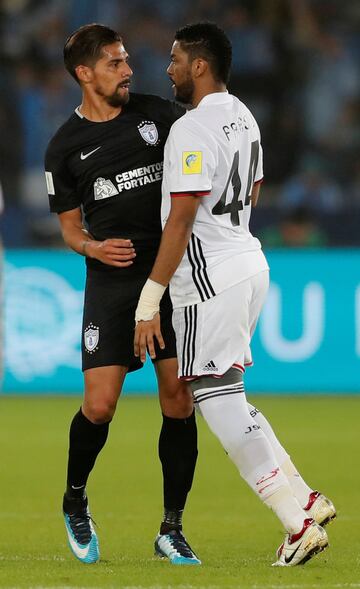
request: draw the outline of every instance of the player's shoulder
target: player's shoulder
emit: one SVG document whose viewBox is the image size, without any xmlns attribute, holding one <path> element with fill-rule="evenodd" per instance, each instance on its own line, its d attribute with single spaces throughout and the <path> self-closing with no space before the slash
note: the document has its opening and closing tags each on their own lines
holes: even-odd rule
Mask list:
<svg viewBox="0 0 360 589">
<path fill-rule="evenodd" d="M 74 134 L 78 129 L 80 122 L 80 118 L 74 111 L 71 116 L 61 125 L 51 139 L 48 145 L 47 150 L 47 154 L 57 154 L 65 149 L 69 143 L 69 140 L 74 137 Z"/>
<path fill-rule="evenodd" d="M 144 116 L 163 119 L 171 124 L 185 113 L 186 109 L 174 101 L 169 100 L 156 95 L 149 94 L 131 93 L 129 102 L 127 106 L 127 111 L 135 111 L 144 115 Z"/>
<path fill-rule="evenodd" d="M 187 110 L 183 116 L 174 122 L 171 128 L 170 132 L 170 136 L 174 137 L 178 137 L 184 134 L 191 134 L 189 135 L 197 134 L 201 130 L 203 133 L 206 129 L 203 124 L 203 122 L 196 108 L 195 109 Z"/>
<path fill-rule="evenodd" d="M 231 96 L 233 100 L 234 109 L 235 107 L 244 118 L 244 115 L 252 127 L 258 128 L 258 125 L 254 115 L 253 114 L 249 107 L 236 96 L 235 95 L 231 95 Z"/>
</svg>

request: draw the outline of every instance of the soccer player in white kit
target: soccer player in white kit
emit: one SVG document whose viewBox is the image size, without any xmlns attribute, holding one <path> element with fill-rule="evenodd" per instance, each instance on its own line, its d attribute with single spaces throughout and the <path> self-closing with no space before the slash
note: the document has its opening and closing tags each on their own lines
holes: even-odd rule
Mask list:
<svg viewBox="0 0 360 589">
<path fill-rule="evenodd" d="M 287 531 L 284 542 L 278 550 L 276 566 L 293 566 L 305 562 L 328 545 L 326 532 L 300 505 L 274 451 L 273 445 L 257 422 L 247 404 L 243 381 L 244 368 L 252 363 L 250 343 L 268 288 L 268 266 L 259 241 L 248 231 L 252 204 L 256 204 L 263 174 L 260 135 L 256 121 L 246 106 L 226 90 L 231 62 L 231 45 L 224 32 L 214 24 L 201 23 L 185 27 L 176 32 L 168 73 L 174 84 L 177 99 L 196 107 L 173 124 L 165 147 L 164 166 L 162 220 L 164 231 L 156 262 L 141 295 L 136 313 L 135 352 L 145 362 L 146 348 L 154 358 L 154 336 L 164 346 L 160 329 L 159 304 L 166 287 L 169 283 L 174 310 L 173 321 L 176 334 L 180 378 L 189 380 L 195 400 L 203 416 L 246 481 L 263 502 L 275 512 Z"/>
</svg>

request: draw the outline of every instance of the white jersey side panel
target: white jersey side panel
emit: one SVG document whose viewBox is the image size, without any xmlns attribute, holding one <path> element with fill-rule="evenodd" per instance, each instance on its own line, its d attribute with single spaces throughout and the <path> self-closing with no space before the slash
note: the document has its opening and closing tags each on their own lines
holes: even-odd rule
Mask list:
<svg viewBox="0 0 360 589">
<path fill-rule="evenodd" d="M 162 211 L 162 223 L 165 224 L 171 207 L 171 198 L 181 198 L 181 194 L 193 193 L 201 199 L 188 248 L 170 284 L 171 296 L 174 307 L 183 307 L 203 301 L 244 280 L 268 268 L 260 243 L 249 231 L 251 208 L 250 196 L 255 182 L 260 181 L 263 177 L 260 135 L 256 121 L 245 105 L 235 97 L 226 93 L 217 93 L 206 96 L 196 108 L 185 115 L 173 125 L 165 146 Z"/>
</svg>

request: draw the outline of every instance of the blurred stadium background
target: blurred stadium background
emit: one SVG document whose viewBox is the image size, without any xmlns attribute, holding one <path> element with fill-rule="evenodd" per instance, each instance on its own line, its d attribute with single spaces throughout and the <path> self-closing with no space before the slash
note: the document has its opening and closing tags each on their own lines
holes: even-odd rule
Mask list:
<svg viewBox="0 0 360 589">
<path fill-rule="evenodd" d="M 187 22 L 203 19 L 212 20 L 223 26 L 233 42 L 234 56 L 230 89 L 252 108 L 261 128 L 265 155 L 265 175 L 260 204 L 253 216 L 252 230 L 261 238 L 272 268 L 272 287 L 254 344 L 257 367 L 248 376 L 248 390 L 266 392 L 360 392 L 360 90 L 360 3 L 356 0 L 186 0 L 170 2 L 166 0 L 121 2 L 117 0 L 1 0 L 0 9 L 0 179 L 5 207 L 0 219 L 0 227 L 5 253 L 4 275 L 3 360 L 4 369 L 3 392 L 80 392 L 82 388 L 79 347 L 83 277 L 83 259 L 64 251 L 56 217 L 49 214 L 43 171 L 43 154 L 50 137 L 79 103 L 79 90 L 62 66 L 63 41 L 74 29 L 87 22 L 101 22 L 121 31 L 134 70 L 133 91 L 158 94 L 171 98 L 171 88 L 166 73 L 174 30 Z M 151 366 L 130 378 L 127 387 L 131 391 L 153 391 L 155 386 Z"/>
<path fill-rule="evenodd" d="M 360 587 L 358 488 L 360 483 L 356 460 L 359 450 L 359 400 L 360 383 L 360 0 L 103 0 L 0 0 L 0 201 L 5 200 L 0 226 L 5 255 L 0 276 L 2 285 L 1 358 L 3 366 L 0 439 L 0 587 L 147 587 L 214 588 L 279 589 Z M 265 183 L 252 222 L 253 231 L 262 239 L 271 267 L 272 285 L 253 345 L 256 365 L 245 377 L 250 393 L 292 394 L 291 398 L 257 396 L 251 400 L 264 410 L 308 481 L 333 498 L 340 515 L 330 532 L 331 550 L 304 568 L 279 572 L 268 567 L 283 536 L 273 516 L 258 504 L 203 422 L 198 419 L 200 451 L 194 486 L 186 514 L 186 530 L 204 562 L 198 571 L 171 570 L 151 557 L 153 538 L 161 512 L 161 476 L 155 448 L 161 419 L 155 396 L 128 396 L 114 420 L 110 437 L 88 487 L 95 516 L 101 526 L 102 562 L 94 569 L 81 566 L 68 554 L 60 511 L 69 423 L 81 399 L 63 394 L 81 394 L 80 338 L 84 272 L 83 258 L 63 249 L 56 216 L 50 216 L 43 172 L 43 152 L 52 135 L 79 103 L 79 91 L 62 66 L 63 40 L 81 24 L 97 21 L 121 31 L 134 69 L 133 90 L 172 98 L 166 70 L 174 29 L 201 18 L 222 24 L 234 44 L 234 61 L 230 89 L 252 109 L 261 126 L 265 156 Z M 151 364 L 127 379 L 126 390 L 135 393 L 154 393 L 156 389 Z M 332 398 L 308 395 L 313 393 L 332 394 Z M 57 397 L 39 397 L 53 392 Z"/>
</svg>

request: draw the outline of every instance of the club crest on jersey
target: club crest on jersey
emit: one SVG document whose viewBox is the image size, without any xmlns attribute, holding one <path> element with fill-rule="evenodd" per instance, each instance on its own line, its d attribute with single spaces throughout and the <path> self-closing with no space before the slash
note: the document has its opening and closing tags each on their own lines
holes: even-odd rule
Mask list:
<svg viewBox="0 0 360 589">
<path fill-rule="evenodd" d="M 187 151 L 182 153 L 182 170 L 184 175 L 197 174 L 202 174 L 202 151 Z"/>
<path fill-rule="evenodd" d="M 118 190 L 116 189 L 114 185 L 111 181 L 101 177 L 98 177 L 94 184 L 94 194 L 95 200 L 100 200 L 108 198 L 115 195 L 119 194 Z"/>
<path fill-rule="evenodd" d="M 158 131 L 156 126 L 154 122 L 150 121 L 142 121 L 138 126 L 138 130 L 141 136 L 148 145 L 154 146 L 158 144 L 159 140 Z"/>
<path fill-rule="evenodd" d="M 86 350 L 91 354 L 98 349 L 99 335 L 99 328 L 91 323 L 90 324 L 85 330 L 84 333 L 84 342 Z"/>
</svg>

